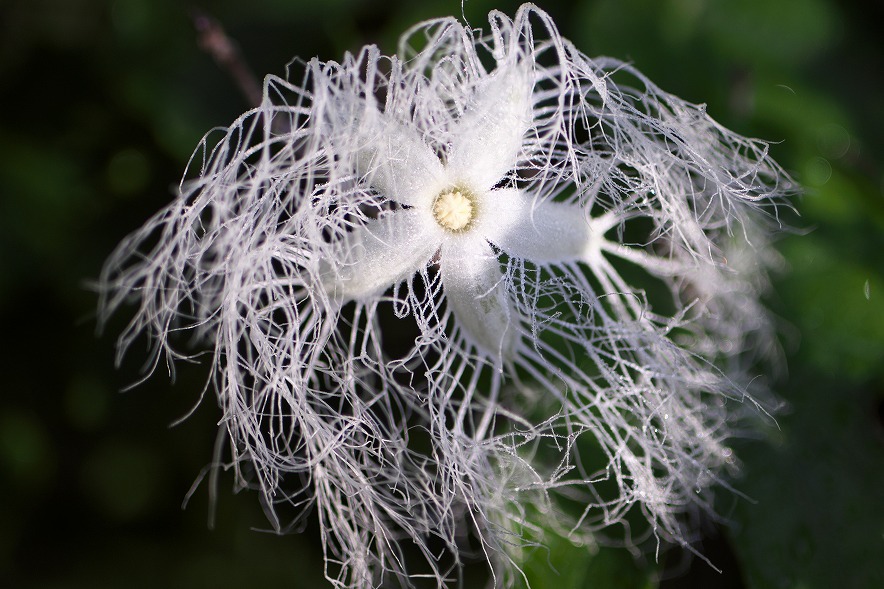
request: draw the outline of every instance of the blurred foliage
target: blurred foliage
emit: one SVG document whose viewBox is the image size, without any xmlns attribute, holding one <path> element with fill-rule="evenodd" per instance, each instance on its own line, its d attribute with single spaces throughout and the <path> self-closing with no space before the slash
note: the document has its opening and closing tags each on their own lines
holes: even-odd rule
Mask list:
<svg viewBox="0 0 884 589">
<path fill-rule="evenodd" d="M 172 0 L 6 0 L 0 4 L 0 295 L 6 333 L 1 356 L 3 375 L 0 416 L 0 587 L 323 586 L 321 549 L 312 520 L 303 533 L 279 537 L 254 530 L 267 528 L 255 493 L 231 494 L 232 477 L 222 473 L 214 529 L 208 527 L 209 486 L 203 480 L 184 512 L 178 509 L 196 478 L 212 457 L 218 411 L 208 401 L 179 426 L 165 427 L 189 412 L 205 383 L 204 366 L 178 366 L 173 385 L 162 370 L 128 394 L 117 393 L 138 380 L 143 368 L 135 357 L 114 368 L 113 338 L 126 319 L 117 317 L 104 337 L 95 338 L 95 296 L 88 286 L 115 243 L 166 202 L 202 133 L 232 120 L 247 106 L 228 76 L 197 45 L 187 4 Z M 721 492 L 721 508 L 732 524 L 709 524 L 696 548 L 723 572 L 677 549 L 634 556 L 620 547 L 591 551 L 559 539 L 533 553 L 525 569 L 534 588 L 625 587 L 863 588 L 884 586 L 884 146 L 884 51 L 878 29 L 884 13 L 882 4 L 828 0 L 551 0 L 539 2 L 558 22 L 563 33 L 590 55 L 604 54 L 632 61 L 664 89 L 705 104 L 717 119 L 743 133 L 773 140 L 772 153 L 808 188 L 788 222 L 797 229 L 780 242 L 785 264 L 770 302 L 782 321 L 789 373 L 775 384 L 788 406 L 759 438 L 739 443 L 743 474 L 733 483 L 747 498 Z M 203 2 L 239 44 L 256 72 L 282 74 L 291 57 L 333 59 L 370 41 L 392 52 L 399 33 L 423 18 L 462 13 L 458 0 L 252 0 Z M 467 0 L 463 13 L 477 27 L 492 7 L 512 14 L 518 3 Z"/>
</svg>

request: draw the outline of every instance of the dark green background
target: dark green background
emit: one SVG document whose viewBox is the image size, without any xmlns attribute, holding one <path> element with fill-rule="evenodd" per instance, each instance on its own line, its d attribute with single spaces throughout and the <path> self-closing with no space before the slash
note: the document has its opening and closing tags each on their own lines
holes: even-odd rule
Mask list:
<svg viewBox="0 0 884 589">
<path fill-rule="evenodd" d="M 100 339 L 95 337 L 95 296 L 86 286 L 116 242 L 169 200 L 190 152 L 207 129 L 228 123 L 248 107 L 228 77 L 197 46 L 186 3 L 169 0 L 0 0 L 0 300 L 3 331 L 0 369 L 0 587 L 322 587 L 322 555 L 313 523 L 304 534 L 279 537 L 253 530 L 266 527 L 255 493 L 232 494 L 230 476 L 222 474 L 215 530 L 207 529 L 208 491 L 203 483 L 184 512 L 179 506 L 212 454 L 218 411 L 210 399 L 179 427 L 168 427 L 197 401 L 206 368 L 182 365 L 173 385 L 162 368 L 146 383 L 125 394 L 119 391 L 137 379 L 143 358 L 136 349 L 120 370 L 113 369 L 113 337 L 124 324 L 120 316 Z M 808 189 L 796 203 L 803 231 L 778 243 L 788 263 L 769 302 L 781 318 L 789 369 L 775 385 L 789 405 L 775 426 L 738 446 L 745 470 L 735 484 L 752 502 L 721 492 L 720 509 L 733 523 L 710 527 L 700 549 L 724 570 L 721 574 L 675 550 L 634 560 L 623 550 L 606 549 L 594 556 L 562 543 L 551 546 L 552 574 L 542 553 L 527 569 L 535 588 L 631 587 L 884 588 L 884 167 L 884 46 L 880 40 L 883 4 L 824 0 L 589 0 L 542 2 L 566 35 L 587 53 L 631 60 L 663 88 L 694 102 L 707 102 L 711 115 L 740 132 L 776 141 L 771 151 Z M 291 56 L 339 59 L 344 51 L 372 41 L 391 53 L 399 33 L 422 18 L 461 13 L 459 1 L 230 0 L 199 5 L 220 19 L 258 73 L 280 73 Z M 517 3 L 470 0 L 465 9 L 471 24 L 481 25 L 492 6 L 512 14 Z"/>
</svg>

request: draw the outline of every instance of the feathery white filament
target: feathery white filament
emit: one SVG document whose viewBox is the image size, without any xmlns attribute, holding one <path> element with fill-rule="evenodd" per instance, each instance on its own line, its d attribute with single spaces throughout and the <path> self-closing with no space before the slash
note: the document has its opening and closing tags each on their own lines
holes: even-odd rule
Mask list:
<svg viewBox="0 0 884 589">
<path fill-rule="evenodd" d="M 776 343 L 759 296 L 776 257 L 766 245 L 777 204 L 795 189 L 762 142 L 738 136 L 713 121 L 703 109 L 664 92 L 630 65 L 611 59 L 590 59 L 559 34 L 548 14 L 526 4 L 511 18 L 492 11 L 487 34 L 446 18 L 423 23 L 406 32 L 394 57 L 369 46 L 337 63 L 312 60 L 291 80 L 267 77 L 263 103 L 199 145 L 176 200 L 119 245 L 101 274 L 103 317 L 132 300 L 138 309 L 117 343 L 120 355 L 144 332 L 156 346 L 154 362 L 179 360 L 175 335 L 191 331 L 208 351 L 230 459 L 241 485 L 258 488 L 276 529 L 286 529 L 285 511 L 318 510 L 329 578 L 337 587 L 360 589 L 395 583 L 408 586 L 416 569 L 402 548 L 416 545 L 440 588 L 457 574 L 465 529 L 481 544 L 500 586 L 517 574 L 520 544 L 541 541 L 544 530 L 563 530 L 585 542 L 640 509 L 656 538 L 686 542 L 682 511 L 711 507 L 710 487 L 733 460 L 726 442 L 747 405 L 746 365 Z M 575 502 L 583 513 L 569 521 Z"/>
</svg>

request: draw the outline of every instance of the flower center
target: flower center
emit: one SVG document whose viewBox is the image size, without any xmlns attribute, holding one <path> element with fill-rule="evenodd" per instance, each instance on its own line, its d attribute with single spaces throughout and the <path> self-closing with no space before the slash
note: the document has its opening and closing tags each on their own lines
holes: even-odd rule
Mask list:
<svg viewBox="0 0 884 589">
<path fill-rule="evenodd" d="M 476 203 L 475 198 L 469 191 L 459 188 L 453 188 L 442 192 L 434 200 L 432 209 L 435 220 L 443 228 L 453 232 L 461 232 L 469 228 L 476 215 Z"/>
</svg>

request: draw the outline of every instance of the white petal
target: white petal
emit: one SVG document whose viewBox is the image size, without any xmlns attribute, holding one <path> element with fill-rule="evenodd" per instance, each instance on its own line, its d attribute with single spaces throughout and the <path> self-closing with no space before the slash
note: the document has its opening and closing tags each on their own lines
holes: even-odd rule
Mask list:
<svg viewBox="0 0 884 589">
<path fill-rule="evenodd" d="M 379 295 L 389 287 L 409 277 L 428 263 L 439 247 L 442 239 L 437 228 L 427 223 L 426 215 L 413 210 L 400 210 L 365 224 L 350 233 L 341 245 L 341 255 L 336 265 L 327 269 L 324 276 L 326 290 L 345 299 L 364 299 Z"/>
<path fill-rule="evenodd" d="M 524 137 L 532 123 L 532 99 L 533 78 L 530 71 L 519 66 L 512 66 L 503 70 L 497 70 L 477 93 L 473 104 L 469 106 L 453 130 L 453 138 L 448 157 L 448 168 L 452 176 L 469 184 L 474 190 L 481 191 L 489 190 L 517 165 Z"/>
<path fill-rule="evenodd" d="M 447 303 L 468 341 L 496 358 L 506 357 L 511 349 L 517 336 L 516 327 L 511 319 L 512 312 L 506 294 L 500 263 L 497 256 L 488 243 L 481 239 L 453 240 L 443 246 L 440 264 L 442 281 Z"/>
<path fill-rule="evenodd" d="M 378 114 L 380 118 L 376 123 L 366 122 L 365 127 L 358 132 L 366 146 L 358 151 L 356 160 L 357 174 L 365 177 L 368 184 L 386 197 L 399 203 L 413 206 L 426 205 L 438 192 L 444 180 L 443 166 L 435 152 L 421 137 L 418 132 Z"/>
<path fill-rule="evenodd" d="M 510 256 L 527 259 L 536 263 L 556 263 L 586 258 L 595 249 L 599 248 L 602 235 L 593 230 L 586 218 L 583 209 L 575 205 L 546 201 L 536 201 L 516 189 L 502 189 L 491 191 L 484 196 L 476 230 Z"/>
</svg>

